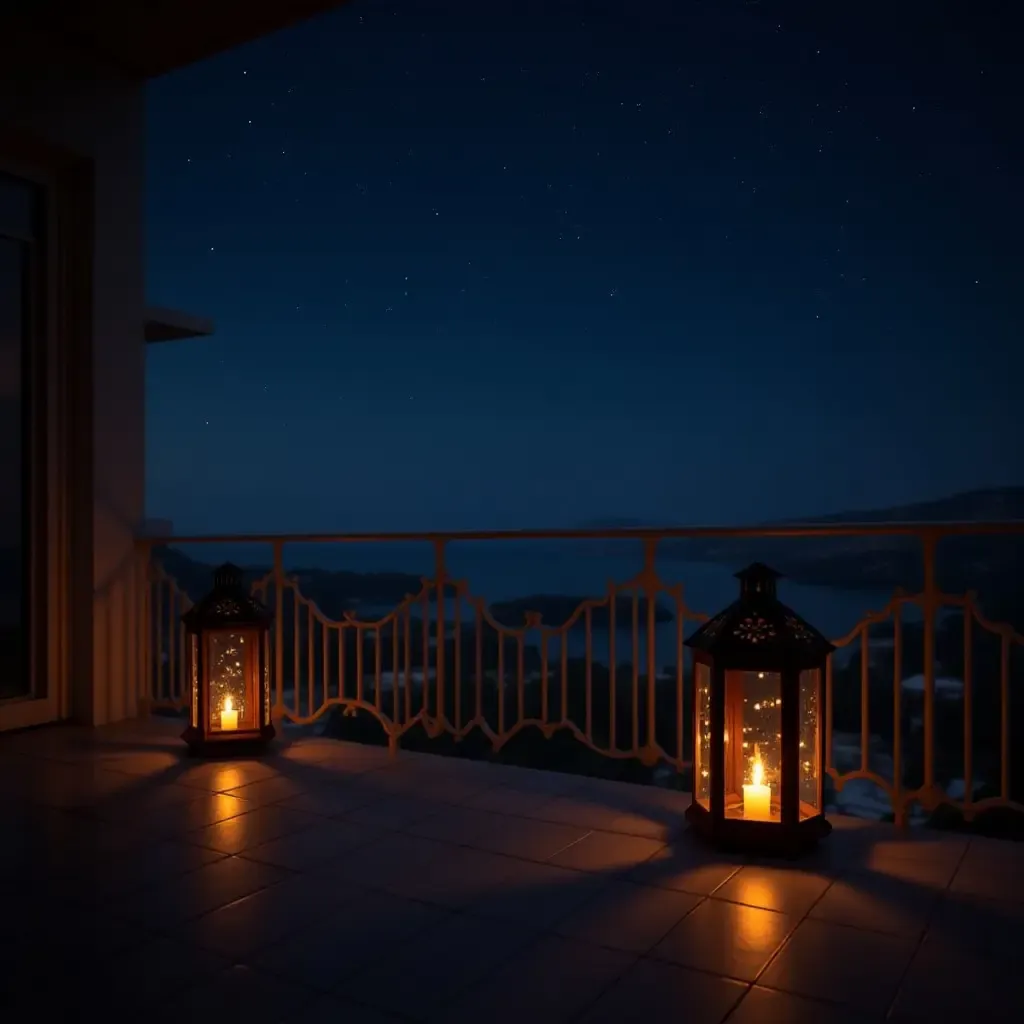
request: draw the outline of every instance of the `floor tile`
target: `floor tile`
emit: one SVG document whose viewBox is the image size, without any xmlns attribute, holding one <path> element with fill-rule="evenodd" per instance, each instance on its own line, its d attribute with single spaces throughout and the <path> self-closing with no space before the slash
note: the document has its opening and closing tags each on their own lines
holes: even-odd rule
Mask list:
<svg viewBox="0 0 1024 1024">
<path fill-rule="evenodd" d="M 512 861 L 513 867 L 503 884 L 481 899 L 474 902 L 470 909 L 472 913 L 519 922 L 538 929 L 551 929 L 589 899 L 600 893 L 608 883 L 607 879 L 551 865 L 524 861 Z"/>
<path fill-rule="evenodd" d="M 659 889 L 622 881 L 611 881 L 556 924 L 556 931 L 567 937 L 625 951 L 645 953 L 651 949 L 701 901 L 701 897 L 691 894 Z"/>
<path fill-rule="evenodd" d="M 277 867 L 235 857 L 225 857 L 199 868 L 170 881 L 133 892 L 114 905 L 114 909 L 130 919 L 158 930 L 167 930 L 276 883 L 287 877 L 288 873 Z"/>
<path fill-rule="evenodd" d="M 916 940 L 870 932 L 808 918 L 796 930 L 784 948 L 759 980 L 765 986 L 809 997 L 832 1001 L 867 1013 L 884 1014 L 894 999 L 901 979 L 917 948 Z"/>
<path fill-rule="evenodd" d="M 365 806 L 379 797 L 365 788 L 361 788 L 346 781 L 341 781 L 335 786 L 325 786 L 303 792 L 279 802 L 281 806 L 289 807 L 299 811 L 325 817 L 338 817 Z"/>
<path fill-rule="evenodd" d="M 379 839 L 382 833 L 380 829 L 350 821 L 326 819 L 318 821 L 299 831 L 247 849 L 243 852 L 245 857 L 296 871 L 315 870 L 329 867 L 334 860 L 344 854 Z"/>
<path fill-rule="evenodd" d="M 661 851 L 665 844 L 660 840 L 640 836 L 600 831 L 592 831 L 579 840 L 562 849 L 550 859 L 550 863 L 579 870 L 618 875 L 629 872 Z"/>
<path fill-rule="evenodd" d="M 676 1017 L 690 1024 L 720 1024 L 748 988 L 743 983 L 691 970 L 667 963 L 649 960 L 639 960 L 593 1003 L 580 1019 L 580 1024 L 644 1024 L 667 1017 Z"/>
<path fill-rule="evenodd" d="M 330 995 L 318 997 L 310 1004 L 283 1019 L 282 1024 L 404 1024 L 402 1019 L 373 1007 L 359 1004 Z"/>
<path fill-rule="evenodd" d="M 177 933 L 185 940 L 220 953 L 236 962 L 248 962 L 253 953 L 289 936 L 315 927 L 332 915 L 342 912 L 345 904 L 361 895 L 361 891 L 336 880 L 305 875 L 296 875 L 252 894 L 243 897 L 186 923 Z"/>
<path fill-rule="evenodd" d="M 279 837 L 295 833 L 316 823 L 316 816 L 282 806 L 271 805 L 262 807 L 184 834 L 187 841 L 228 854 L 237 854 L 261 845 Z"/>
<path fill-rule="evenodd" d="M 686 966 L 745 981 L 754 981 L 796 925 L 796 919 L 787 915 L 710 898 L 703 902 L 677 924 L 652 951 L 652 956 Z"/>
<path fill-rule="evenodd" d="M 237 816 L 255 809 L 254 805 L 231 795 L 218 793 L 197 796 L 195 789 L 190 789 L 194 799 L 178 802 L 165 806 L 139 808 L 132 820 L 138 825 L 163 835 L 169 836 L 197 830 Z"/>
<path fill-rule="evenodd" d="M 989 900 L 950 892 L 939 902 L 930 919 L 926 940 L 929 944 L 944 946 L 954 953 L 970 954 L 1007 965 L 1024 963 L 1024 905 L 1006 900 Z"/>
<path fill-rule="evenodd" d="M 849 872 L 837 879 L 810 911 L 810 916 L 815 919 L 873 931 L 912 938 L 920 938 L 941 895 L 941 891 L 929 885 L 871 872 Z"/>
<path fill-rule="evenodd" d="M 440 1022 L 475 1024 L 484 1019 L 490 1024 L 522 1024 L 525 1020 L 537 1024 L 559 1024 L 576 1016 L 591 1004 L 636 961 L 632 955 L 575 942 L 549 935 L 505 963 L 503 967 L 470 988 L 432 1018 Z"/>
<path fill-rule="evenodd" d="M 166 1023 L 187 1021 L 191 1024 L 222 1024 L 226 1020 L 246 1021 L 255 1024 L 277 1024 L 287 1016 L 313 1003 L 315 993 L 245 965 L 233 965 L 200 985 L 191 988 L 182 996 L 157 1007 L 156 1019 Z"/>
<path fill-rule="evenodd" d="M 858 1011 L 837 1004 L 814 1000 L 754 985 L 729 1017 L 728 1024 L 880 1024 L 881 1017 L 874 1014 L 866 1015 Z"/>
<path fill-rule="evenodd" d="M 719 888 L 715 890 L 715 897 L 747 905 L 780 912 L 802 918 L 822 896 L 832 883 L 833 879 L 795 868 L 755 865 L 743 866 Z"/>
<path fill-rule="evenodd" d="M 473 838 L 472 843 L 475 847 L 510 856 L 535 861 L 546 861 L 568 846 L 582 838 L 588 830 L 576 827 L 531 819 L 484 813 L 481 817 L 480 829 Z"/>
<path fill-rule="evenodd" d="M 628 872 L 625 877 L 629 880 L 659 887 L 690 892 L 700 895 L 707 895 L 715 891 L 735 874 L 742 865 L 740 861 L 720 856 L 697 846 L 694 842 L 681 839 L 678 843 L 666 846 Z"/>
<path fill-rule="evenodd" d="M 936 1021 L 983 1021 L 987 1024 L 1017 1024 L 1024 1019 L 1024 995 L 1019 972 L 1019 958 L 1013 967 L 1007 961 L 983 955 L 978 951 L 955 947 L 947 943 L 937 943 L 926 940 L 915 956 L 900 987 L 890 1019 L 898 1024 L 931 1024 Z"/>
<path fill-rule="evenodd" d="M 251 807 L 255 807 L 278 802 L 303 793 L 314 787 L 303 784 L 294 778 L 281 774 L 275 774 L 245 784 L 237 788 L 228 791 L 228 795 L 243 800 Z"/>
<path fill-rule="evenodd" d="M 228 792 L 253 782 L 276 775 L 276 770 L 272 765 L 257 759 L 247 760 L 209 760 L 197 759 L 186 767 L 176 779 L 177 783 L 210 792 Z"/>
<path fill-rule="evenodd" d="M 417 1020 L 432 1018 L 439 1009 L 485 977 L 503 967 L 506 962 L 537 939 L 535 930 L 507 922 L 456 913 L 428 930 L 424 939 L 414 937 L 395 947 L 378 963 L 354 975 L 343 987 L 345 997 Z"/>
<path fill-rule="evenodd" d="M 305 929 L 291 938 L 268 947 L 254 957 L 254 964 L 288 980 L 326 992 L 337 989 L 344 996 L 344 982 L 354 974 L 372 964 L 385 961 L 403 941 L 417 934 L 427 935 L 429 929 L 447 918 L 449 913 L 440 908 L 380 892 L 368 892 L 360 895 L 323 920 L 318 926 Z"/>
<path fill-rule="evenodd" d="M 383 796 L 357 807 L 346 813 L 346 819 L 354 822 L 387 829 L 401 830 L 427 819 L 443 810 L 444 805 L 405 795 L 398 796 Z"/>
</svg>

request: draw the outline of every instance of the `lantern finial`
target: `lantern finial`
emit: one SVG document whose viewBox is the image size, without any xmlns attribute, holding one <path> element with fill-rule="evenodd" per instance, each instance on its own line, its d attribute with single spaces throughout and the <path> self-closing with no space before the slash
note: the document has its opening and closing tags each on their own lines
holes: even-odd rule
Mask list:
<svg viewBox="0 0 1024 1024">
<path fill-rule="evenodd" d="M 231 562 L 226 562 L 214 570 L 214 588 L 219 591 L 232 592 L 242 589 L 242 581 L 243 577 L 242 570 Z"/>
<path fill-rule="evenodd" d="M 781 578 L 781 574 L 763 563 L 755 562 L 746 568 L 735 574 L 735 578 L 740 580 L 742 598 L 762 597 L 775 598 L 777 589 L 777 580 Z"/>
</svg>

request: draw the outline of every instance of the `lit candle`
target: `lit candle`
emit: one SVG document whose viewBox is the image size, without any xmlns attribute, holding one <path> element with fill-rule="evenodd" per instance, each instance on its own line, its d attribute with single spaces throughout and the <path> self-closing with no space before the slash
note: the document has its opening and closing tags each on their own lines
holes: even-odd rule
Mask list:
<svg viewBox="0 0 1024 1024">
<path fill-rule="evenodd" d="M 231 696 L 225 698 L 224 705 L 221 714 L 221 729 L 225 731 L 233 730 L 237 730 L 238 726 L 238 710 L 233 708 L 233 702 Z"/>
<path fill-rule="evenodd" d="M 743 785 L 743 815 L 745 819 L 766 821 L 771 819 L 771 789 L 769 785 L 763 784 L 764 768 L 756 744 L 752 770 L 752 783 Z"/>
</svg>

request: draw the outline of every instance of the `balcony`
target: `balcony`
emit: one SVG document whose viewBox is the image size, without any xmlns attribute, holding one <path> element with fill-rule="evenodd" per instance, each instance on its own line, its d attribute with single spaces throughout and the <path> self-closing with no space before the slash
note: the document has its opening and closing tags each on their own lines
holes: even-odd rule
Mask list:
<svg viewBox="0 0 1024 1024">
<path fill-rule="evenodd" d="M 0 813 L 14 839 L 1 843 L 4 965 L 0 995 L 18 1019 L 100 1012 L 109 1020 L 373 1021 L 613 1021 L 683 1015 L 694 1024 L 1023 1019 L 1024 995 L 1011 969 L 1024 955 L 1024 844 L 991 836 L 1020 835 L 1021 766 L 1013 745 L 1020 732 L 1020 629 L 987 610 L 1002 607 L 979 549 L 955 550 L 977 534 L 1012 553 L 1024 523 L 967 526 L 801 527 L 775 531 L 739 530 L 346 538 L 210 537 L 141 544 L 139 632 L 124 637 L 124 662 L 137 665 L 138 701 L 152 715 L 92 732 L 69 727 L 0 736 Z M 852 538 L 857 559 L 888 532 L 898 538 L 890 564 L 906 567 L 909 583 L 839 630 L 826 676 L 825 763 L 832 836 L 796 863 L 716 854 L 697 844 L 683 826 L 692 769 L 692 672 L 681 641 L 705 616 L 692 564 L 675 546 L 693 539 L 717 545 Z M 277 742 L 262 759 L 189 760 L 179 738 L 187 691 L 181 615 L 209 584 L 208 567 L 234 548 L 253 589 L 276 613 L 268 641 Z M 552 570 L 552 544 L 588 552 L 590 572 L 608 581 L 582 602 L 537 598 L 541 613 L 474 582 L 480 550 L 512 549 L 505 571 L 534 578 L 524 545 L 539 545 L 544 571 Z M 831 629 L 827 594 L 810 590 L 781 595 L 816 625 Z M 979 568 L 982 592 L 960 591 L 938 556 L 951 553 L 953 563 Z M 413 576 L 339 577 L 337 572 L 365 567 L 396 571 L 408 563 Z M 709 612 L 732 597 L 705 588 Z M 417 547 L 392 564 L 384 546 Z M 542 594 L 546 576 L 518 593 Z"/>
</svg>

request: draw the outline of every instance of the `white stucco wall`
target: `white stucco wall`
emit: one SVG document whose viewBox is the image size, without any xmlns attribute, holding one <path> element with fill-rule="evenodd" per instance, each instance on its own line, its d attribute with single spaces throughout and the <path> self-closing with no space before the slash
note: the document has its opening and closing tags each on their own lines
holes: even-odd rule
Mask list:
<svg viewBox="0 0 1024 1024">
<path fill-rule="evenodd" d="M 74 371 L 91 377 L 91 412 L 73 425 L 76 432 L 87 431 L 90 441 L 75 458 L 92 465 L 83 469 L 72 502 L 81 523 L 92 520 L 75 552 L 72 574 L 87 608 L 78 607 L 78 627 L 72 631 L 70 712 L 81 721 L 98 724 L 134 715 L 138 671 L 137 612 L 141 602 L 132 539 L 144 513 L 144 339 L 143 194 L 144 86 L 87 53 L 39 36 L 0 34 L 0 136 L 13 130 L 92 161 L 94 189 L 93 244 L 91 300 L 92 351 Z"/>
</svg>

